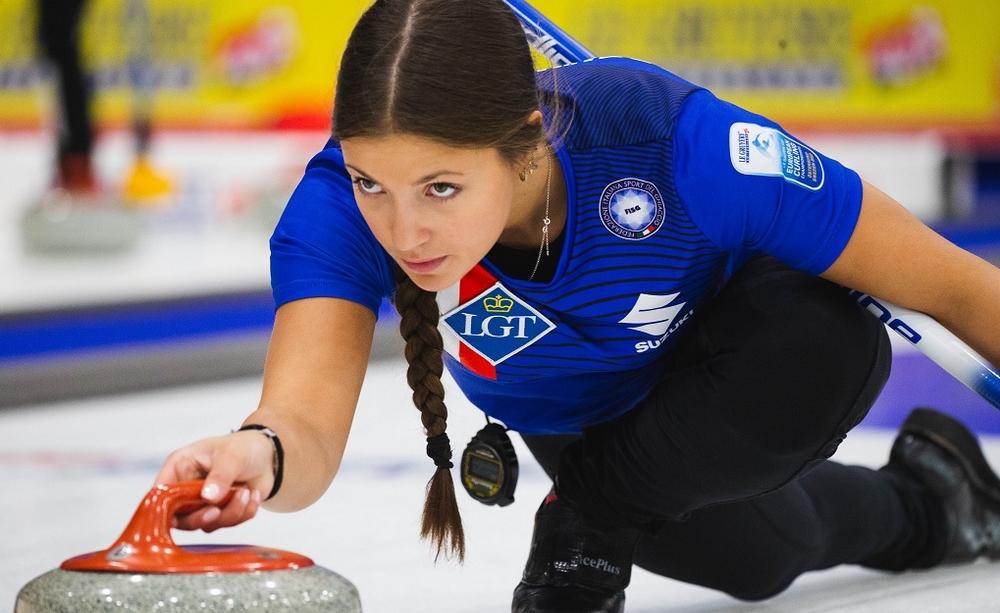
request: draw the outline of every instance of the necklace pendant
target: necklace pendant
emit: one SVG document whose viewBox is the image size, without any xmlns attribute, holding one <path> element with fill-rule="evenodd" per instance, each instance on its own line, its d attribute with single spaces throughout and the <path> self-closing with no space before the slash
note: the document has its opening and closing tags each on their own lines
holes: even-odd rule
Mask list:
<svg viewBox="0 0 1000 613">
<path fill-rule="evenodd" d="M 545 200 L 545 216 L 543 219 L 542 236 L 542 240 L 539 246 L 539 251 L 535 266 L 528 280 L 533 280 L 538 270 L 541 260 L 543 252 L 547 258 L 550 254 L 548 233 L 551 220 L 548 216 L 549 210 L 551 191 L 551 159 L 547 165 Z M 537 167 L 533 159 L 528 167 L 521 172 L 527 173 L 520 178 L 524 181 L 527 175 L 534 171 Z"/>
</svg>

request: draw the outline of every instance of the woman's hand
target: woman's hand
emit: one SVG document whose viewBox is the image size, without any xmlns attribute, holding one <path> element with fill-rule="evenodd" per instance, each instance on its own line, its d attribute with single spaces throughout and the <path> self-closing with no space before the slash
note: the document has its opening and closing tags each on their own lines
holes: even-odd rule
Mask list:
<svg viewBox="0 0 1000 613">
<path fill-rule="evenodd" d="M 273 485 L 273 444 L 267 437 L 257 431 L 242 431 L 223 436 L 204 439 L 174 451 L 167 458 L 155 480 L 155 484 L 171 484 L 183 481 L 206 479 L 201 496 L 206 505 L 186 514 L 178 514 L 173 521 L 173 527 L 186 530 L 201 529 L 209 533 L 219 528 L 236 525 L 254 517 L 262 501 Z M 243 484 L 224 508 L 211 503 L 220 501 L 235 482 Z"/>
</svg>

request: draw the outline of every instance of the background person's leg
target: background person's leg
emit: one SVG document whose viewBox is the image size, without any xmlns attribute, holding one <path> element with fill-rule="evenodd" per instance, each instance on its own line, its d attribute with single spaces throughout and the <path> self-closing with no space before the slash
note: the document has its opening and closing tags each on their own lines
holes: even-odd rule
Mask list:
<svg viewBox="0 0 1000 613">
<path fill-rule="evenodd" d="M 59 116 L 58 143 L 59 184 L 70 189 L 91 189 L 95 188 L 90 161 L 93 144 L 93 131 L 90 113 L 91 94 L 89 84 L 81 63 L 79 26 L 86 0 L 38 0 L 38 40 L 41 51 L 55 69 L 57 83 Z"/>
</svg>

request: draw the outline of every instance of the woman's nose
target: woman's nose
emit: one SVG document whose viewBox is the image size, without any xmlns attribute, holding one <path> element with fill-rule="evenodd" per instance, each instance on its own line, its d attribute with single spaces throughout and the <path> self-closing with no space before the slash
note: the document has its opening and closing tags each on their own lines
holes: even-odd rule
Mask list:
<svg viewBox="0 0 1000 613">
<path fill-rule="evenodd" d="M 406 204 L 401 204 L 396 209 L 393 221 L 392 234 L 394 245 L 398 252 L 405 253 L 411 253 L 417 250 L 429 237 L 429 231 L 425 226 L 416 207 Z"/>
</svg>

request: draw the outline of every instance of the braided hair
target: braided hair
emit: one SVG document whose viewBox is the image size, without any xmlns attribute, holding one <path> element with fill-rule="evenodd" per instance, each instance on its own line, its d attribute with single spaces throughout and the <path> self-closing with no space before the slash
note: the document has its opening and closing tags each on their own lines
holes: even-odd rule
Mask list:
<svg viewBox="0 0 1000 613">
<path fill-rule="evenodd" d="M 430 539 L 437 547 L 436 560 L 443 550 L 464 560 L 465 545 L 464 532 L 456 501 L 452 476 L 452 453 L 447 433 L 447 408 L 444 403 L 444 390 L 441 380 L 443 370 L 442 353 L 443 347 L 442 338 L 438 329 L 439 310 L 435 293 L 421 289 L 406 275 L 398 270 L 395 298 L 395 306 L 401 317 L 400 332 L 405 342 L 405 356 L 408 363 L 407 381 L 413 392 L 413 402 L 421 414 L 421 420 L 427 435 L 427 454 L 437 466 L 434 475 L 428 483 L 421 525 L 421 537 Z"/>
</svg>

